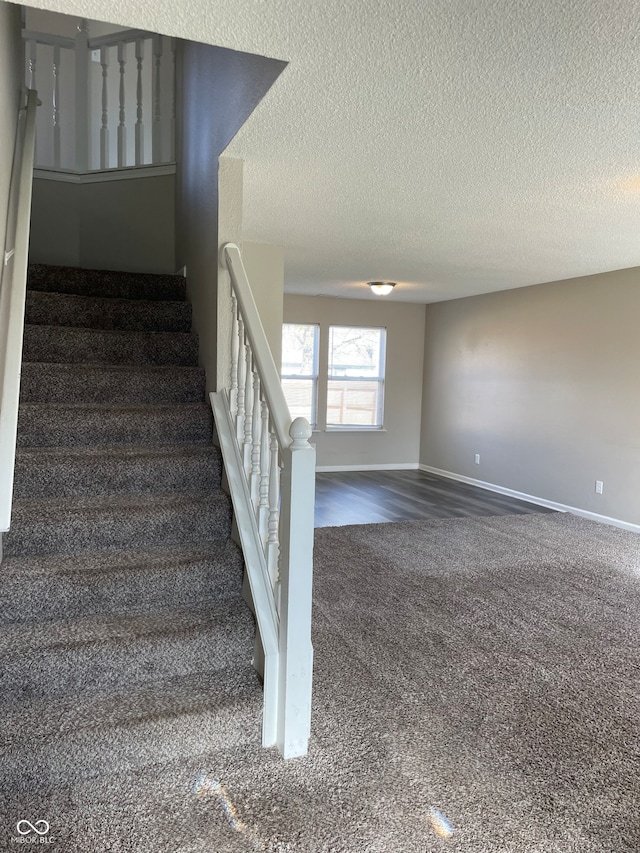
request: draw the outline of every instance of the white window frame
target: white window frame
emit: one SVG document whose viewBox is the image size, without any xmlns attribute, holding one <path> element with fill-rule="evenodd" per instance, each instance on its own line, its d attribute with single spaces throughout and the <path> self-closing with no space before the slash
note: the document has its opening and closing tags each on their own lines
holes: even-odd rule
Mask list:
<svg viewBox="0 0 640 853">
<path fill-rule="evenodd" d="M 384 391 L 386 367 L 386 343 L 387 331 L 386 327 L 372 326 L 361 326 L 350 324 L 334 324 L 329 325 L 329 334 L 327 348 L 328 359 L 327 364 L 327 401 L 325 422 L 327 431 L 378 431 L 384 429 Z M 331 363 L 332 333 L 333 328 L 345 328 L 360 329 L 364 331 L 375 331 L 380 333 L 380 342 L 378 372 L 377 377 L 367 376 L 342 376 L 332 375 Z M 329 384 L 332 380 L 376 383 L 378 387 L 376 418 L 376 424 L 329 424 L 329 408 L 328 404 Z"/>
<path fill-rule="evenodd" d="M 287 380 L 310 381 L 312 386 L 311 413 L 310 426 L 316 429 L 318 422 L 318 391 L 319 369 L 320 327 L 319 323 L 303 323 L 285 322 L 283 325 L 283 337 L 285 327 L 290 326 L 299 326 L 314 328 L 314 348 L 313 357 L 312 374 L 306 374 L 284 373 L 283 370 L 284 365 L 281 365 L 281 381 Z"/>
</svg>

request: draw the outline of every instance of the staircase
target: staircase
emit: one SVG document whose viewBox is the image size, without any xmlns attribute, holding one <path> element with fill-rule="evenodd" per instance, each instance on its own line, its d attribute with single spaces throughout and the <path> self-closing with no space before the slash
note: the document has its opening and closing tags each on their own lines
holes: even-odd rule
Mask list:
<svg viewBox="0 0 640 853">
<path fill-rule="evenodd" d="M 225 749 L 227 738 L 260 744 L 261 691 L 252 664 L 254 621 L 241 596 L 243 560 L 231 538 L 231 506 L 221 487 L 221 457 L 213 444 L 211 409 L 205 402 L 205 376 L 197 364 L 197 337 L 191 333 L 191 308 L 184 298 L 184 278 L 35 266 L 29 273 L 12 524 L 3 541 L 4 561 L 0 570 L 0 714 L 3 719 L 3 774 L 0 790 L 19 820 L 30 803 L 37 804 L 35 817 L 43 817 L 43 802 L 56 801 L 60 822 L 67 808 L 68 839 L 85 786 L 106 768 L 121 773 L 158 772 L 163 757 L 186 762 L 208 751 Z M 59 788 L 75 792 L 63 807 Z"/>
</svg>

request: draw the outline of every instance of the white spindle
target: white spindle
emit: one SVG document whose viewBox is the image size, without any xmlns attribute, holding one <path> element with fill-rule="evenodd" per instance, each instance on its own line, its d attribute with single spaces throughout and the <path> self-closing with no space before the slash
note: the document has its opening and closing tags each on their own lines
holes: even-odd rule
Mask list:
<svg viewBox="0 0 640 853">
<path fill-rule="evenodd" d="M 262 423 L 261 416 L 261 400 L 260 379 L 255 361 L 253 364 L 253 408 L 252 431 L 251 470 L 250 471 L 250 492 L 253 505 L 256 512 L 256 519 L 258 515 L 258 511 L 260 480 L 260 473 L 261 427 Z"/>
<path fill-rule="evenodd" d="M 76 72 L 75 127 L 76 167 L 79 172 L 86 172 L 89 168 L 90 158 L 89 154 L 90 126 L 89 91 L 90 67 L 89 36 L 87 21 L 83 19 L 77 27 L 75 46 L 75 66 Z"/>
<path fill-rule="evenodd" d="M 258 528 L 261 540 L 266 553 L 268 530 L 269 508 L 269 472 L 270 462 L 269 433 L 269 417 L 268 404 L 265 398 L 261 394 L 261 421 L 260 478 L 258 509 Z"/>
<path fill-rule="evenodd" d="M 269 480 L 269 510 L 267 552 L 267 564 L 272 585 L 275 590 L 279 577 L 279 542 L 278 538 L 279 524 L 280 476 L 279 446 L 277 436 L 272 423 L 270 423 L 269 437 L 270 445 Z"/>
<path fill-rule="evenodd" d="M 230 391 L 229 398 L 231 415 L 235 415 L 237 411 L 238 373 L 238 353 L 239 349 L 238 330 L 238 321 L 237 300 L 232 290 L 231 298 L 232 308 L 231 356 L 230 381 Z"/>
<path fill-rule="evenodd" d="M 125 92 L 126 54 L 127 50 L 127 46 L 125 42 L 118 42 L 118 58 L 120 79 L 119 86 L 119 121 L 117 134 L 118 164 L 119 169 L 127 165 L 126 139 L 126 125 Z"/>
<path fill-rule="evenodd" d="M 176 66 L 176 39 L 172 38 L 170 42 L 172 58 L 172 80 L 173 80 L 171 96 L 172 97 L 171 108 L 170 139 L 170 147 L 169 158 L 170 162 L 175 162 L 175 145 L 176 123 L 176 84 L 175 82 L 176 74 L 175 70 Z"/>
<path fill-rule="evenodd" d="M 245 356 L 244 325 L 241 316 L 238 316 L 238 331 L 239 355 L 237 369 L 237 397 L 236 420 L 236 437 L 239 447 L 242 453 L 242 443 L 244 435 L 245 399 L 245 388 L 246 384 L 245 365 Z"/>
<path fill-rule="evenodd" d="M 29 41 L 29 57 L 28 68 L 29 78 L 28 89 L 37 90 L 36 80 L 37 70 L 37 55 L 38 47 L 36 39 Z"/>
<path fill-rule="evenodd" d="M 152 160 L 154 164 L 162 163 L 162 108 L 161 73 L 163 49 L 163 41 L 162 36 L 158 35 L 153 37 L 153 54 L 154 60 L 152 93 L 153 101 L 152 147 Z"/>
<path fill-rule="evenodd" d="M 59 107 L 60 101 L 60 81 L 59 77 L 60 71 L 60 45 L 55 45 L 53 51 L 53 82 L 52 111 L 54 163 L 54 168 L 59 169 L 61 164 L 61 133 Z"/>
<path fill-rule="evenodd" d="M 103 45 L 100 49 L 100 61 L 102 72 L 102 118 L 100 134 L 100 169 L 109 169 L 109 139 L 108 116 L 108 78 L 109 56 L 109 48 Z"/>
<path fill-rule="evenodd" d="M 248 480 L 251 464 L 251 455 L 253 427 L 253 399 L 252 395 L 253 389 L 251 380 L 252 376 L 252 357 L 251 346 L 247 337 L 246 344 L 246 368 L 245 401 L 244 438 L 243 449 L 243 463 L 246 475 Z"/>
<path fill-rule="evenodd" d="M 136 166 L 142 165 L 144 160 L 144 135 L 143 112 L 143 91 L 142 74 L 144 55 L 144 41 L 141 37 L 135 40 L 135 54 L 137 65 L 137 85 L 136 90 L 137 104 L 135 132 L 135 162 Z"/>
</svg>

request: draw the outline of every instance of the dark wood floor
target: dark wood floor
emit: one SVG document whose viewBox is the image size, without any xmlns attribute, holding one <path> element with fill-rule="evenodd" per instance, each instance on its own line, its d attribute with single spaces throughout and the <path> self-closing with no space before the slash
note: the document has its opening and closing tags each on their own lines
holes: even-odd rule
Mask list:
<svg viewBox="0 0 640 853">
<path fill-rule="evenodd" d="M 321 527 L 409 520 L 553 512 L 553 510 L 419 470 L 401 471 L 349 472 L 317 473 L 316 481 L 315 527 Z"/>
</svg>

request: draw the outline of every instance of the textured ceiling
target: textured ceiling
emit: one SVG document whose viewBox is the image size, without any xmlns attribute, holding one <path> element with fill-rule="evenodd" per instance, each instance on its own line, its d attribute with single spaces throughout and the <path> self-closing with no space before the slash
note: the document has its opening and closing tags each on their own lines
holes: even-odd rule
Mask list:
<svg viewBox="0 0 640 853">
<path fill-rule="evenodd" d="M 310 0 L 110 0 L 109 21 L 286 60 L 289 65 L 227 151 L 245 160 L 245 239 L 285 246 L 287 292 L 369 298 L 363 280 L 392 279 L 400 282 L 391 299 L 428 302 L 640 265 L 640 13 L 637 0 L 417 0 L 410 2 Z M 105 20 L 105 0 L 41 0 L 36 7 Z"/>
</svg>

